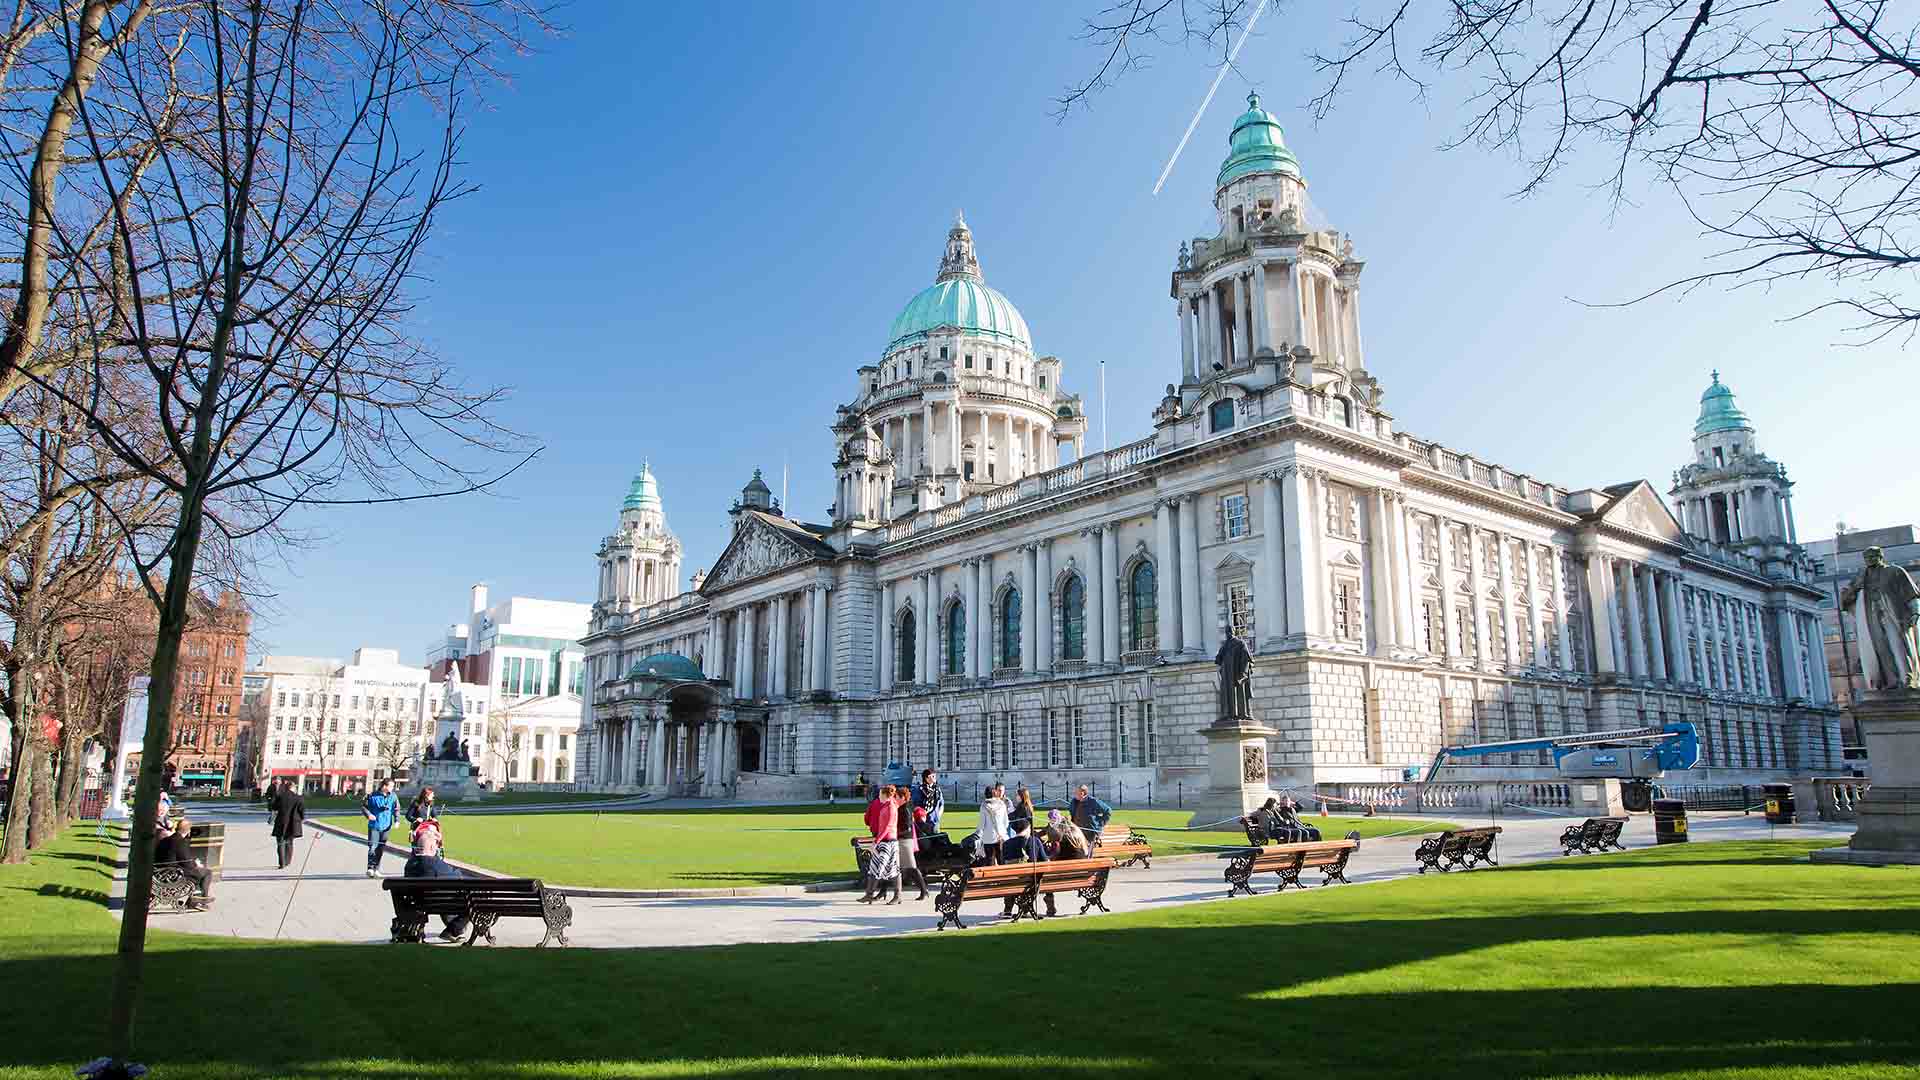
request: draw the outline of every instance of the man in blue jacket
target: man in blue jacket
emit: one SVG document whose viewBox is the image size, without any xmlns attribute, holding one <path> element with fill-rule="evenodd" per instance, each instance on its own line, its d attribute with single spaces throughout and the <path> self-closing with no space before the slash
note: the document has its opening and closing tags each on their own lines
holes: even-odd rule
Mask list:
<svg viewBox="0 0 1920 1080">
<path fill-rule="evenodd" d="M 1088 785 L 1078 786 L 1075 797 L 1070 803 L 1070 814 L 1073 824 L 1080 827 L 1090 850 L 1097 841 L 1102 829 L 1111 817 L 1111 808 L 1101 800 L 1091 794 Z"/>
<path fill-rule="evenodd" d="M 383 780 L 375 793 L 368 796 L 362 809 L 367 819 L 367 835 L 368 851 L 366 877 L 372 878 L 381 876 L 380 866 L 384 848 L 390 831 L 394 825 L 399 809 L 391 780 Z"/>
</svg>

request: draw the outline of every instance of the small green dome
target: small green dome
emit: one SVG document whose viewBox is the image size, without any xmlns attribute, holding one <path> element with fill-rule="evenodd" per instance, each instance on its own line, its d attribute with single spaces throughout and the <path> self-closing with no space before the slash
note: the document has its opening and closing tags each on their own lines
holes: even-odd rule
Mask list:
<svg viewBox="0 0 1920 1080">
<path fill-rule="evenodd" d="M 1717 432 L 1733 430 L 1751 430 L 1750 418 L 1736 405 L 1732 390 L 1720 382 L 1717 370 L 1712 373 L 1712 382 L 1701 396 L 1701 409 L 1695 425 L 1695 436 L 1701 436 Z"/>
<path fill-rule="evenodd" d="M 1217 177 L 1217 186 L 1222 187 L 1246 175 L 1264 172 L 1280 172 L 1297 178 L 1301 175 L 1297 158 L 1285 147 L 1280 125 L 1274 116 L 1260 108 L 1257 93 L 1248 93 L 1248 110 L 1237 118 L 1230 136 L 1230 153 L 1223 163 Z"/>
<path fill-rule="evenodd" d="M 1028 326 L 1016 308 L 1003 294 L 979 281 L 967 278 L 956 278 L 936 283 L 916 295 L 893 321 L 890 329 L 888 350 L 923 339 L 929 332 L 941 327 L 955 327 L 962 331 L 1006 340 L 1030 349 L 1031 341 Z"/>
<path fill-rule="evenodd" d="M 650 678 L 671 681 L 704 681 L 706 677 L 697 664 L 682 655 L 671 653 L 659 653 L 650 655 L 636 662 L 628 672 L 629 678 Z"/>
<path fill-rule="evenodd" d="M 635 476 L 623 504 L 623 510 L 661 510 L 662 506 L 658 493 L 657 484 L 648 463 L 643 461 L 642 471 Z"/>
</svg>

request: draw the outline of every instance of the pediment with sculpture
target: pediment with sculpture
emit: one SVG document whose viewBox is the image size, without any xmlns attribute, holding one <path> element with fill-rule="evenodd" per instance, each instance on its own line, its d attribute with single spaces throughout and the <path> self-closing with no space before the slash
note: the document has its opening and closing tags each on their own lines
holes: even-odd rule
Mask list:
<svg viewBox="0 0 1920 1080">
<path fill-rule="evenodd" d="M 1628 492 L 1615 500 L 1605 513 L 1602 520 L 1608 525 L 1683 546 L 1686 542 L 1684 531 L 1665 504 L 1645 481 L 1640 481 Z"/>
<path fill-rule="evenodd" d="M 793 540 L 779 534 L 775 529 L 757 521 L 751 521 L 742 527 L 721 555 L 702 587 L 702 592 L 708 592 L 796 565 L 813 561 L 814 557 Z"/>
</svg>

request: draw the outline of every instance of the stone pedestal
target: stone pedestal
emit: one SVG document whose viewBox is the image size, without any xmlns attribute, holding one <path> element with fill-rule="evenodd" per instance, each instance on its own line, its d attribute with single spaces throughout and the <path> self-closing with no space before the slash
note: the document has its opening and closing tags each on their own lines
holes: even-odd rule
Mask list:
<svg viewBox="0 0 1920 1080">
<path fill-rule="evenodd" d="M 1267 761 L 1268 739 L 1277 734 L 1274 730 L 1250 718 L 1223 718 L 1201 732 L 1208 742 L 1208 788 L 1190 818 L 1189 825 L 1208 824 L 1242 816 L 1261 805 L 1275 793 L 1270 788 Z"/>
<path fill-rule="evenodd" d="M 1852 713 L 1868 752 L 1871 787 L 1857 807 L 1858 829 L 1847 847 L 1818 850 L 1811 855 L 1815 862 L 1840 862 L 1870 865 L 1920 864 L 1920 690 L 1869 691 L 1855 700 Z"/>
<path fill-rule="evenodd" d="M 421 762 L 413 771 L 413 779 L 401 788 L 401 794 L 411 797 L 423 787 L 430 786 L 434 788 L 437 802 L 450 803 L 479 800 L 482 794 L 472 762 L 456 759 L 440 759 Z"/>
</svg>

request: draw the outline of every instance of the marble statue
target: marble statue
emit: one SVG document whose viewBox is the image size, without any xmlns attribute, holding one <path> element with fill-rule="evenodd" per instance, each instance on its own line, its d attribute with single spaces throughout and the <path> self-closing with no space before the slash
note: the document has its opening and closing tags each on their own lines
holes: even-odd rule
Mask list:
<svg viewBox="0 0 1920 1080">
<path fill-rule="evenodd" d="M 1841 591 L 1840 606 L 1853 618 L 1864 672 L 1870 689 L 1920 689 L 1920 656 L 1915 637 L 1916 616 L 1915 603 L 1920 594 L 1906 570 L 1886 562 L 1880 547 L 1870 547 L 1864 552 L 1865 568 Z"/>
<path fill-rule="evenodd" d="M 1221 718 L 1247 718 L 1251 716 L 1251 654 L 1245 642 L 1230 634 L 1223 642 L 1215 658 L 1219 678 L 1218 711 Z"/>
</svg>

